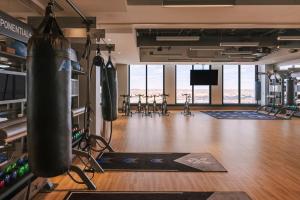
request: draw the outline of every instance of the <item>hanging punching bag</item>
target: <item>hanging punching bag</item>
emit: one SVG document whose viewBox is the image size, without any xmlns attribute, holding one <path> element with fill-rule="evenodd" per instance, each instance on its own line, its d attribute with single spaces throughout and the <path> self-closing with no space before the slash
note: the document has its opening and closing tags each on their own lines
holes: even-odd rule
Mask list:
<svg viewBox="0 0 300 200">
<path fill-rule="evenodd" d="M 28 132 L 28 150 L 30 167 L 32 171 L 36 176 L 45 177 L 53 177 L 67 172 L 70 167 L 71 161 L 71 63 L 69 59 L 69 52 L 70 44 L 63 35 L 53 15 L 52 9 L 53 5 L 50 3 L 47 8 L 45 19 L 31 38 L 28 45 L 27 72 L 27 93 L 28 116 L 27 120 Z"/>
<path fill-rule="evenodd" d="M 286 84 L 286 105 L 291 106 L 295 105 L 295 82 L 294 80 L 290 78 L 291 79 L 287 79 Z"/>
<path fill-rule="evenodd" d="M 112 64 L 110 56 L 109 55 L 109 59 L 107 63 L 102 69 L 101 73 L 102 81 L 102 115 L 104 120 L 107 121 L 113 121 L 117 119 L 117 96 L 118 98 L 117 89 L 117 75 L 116 70 L 113 64 Z"/>
</svg>

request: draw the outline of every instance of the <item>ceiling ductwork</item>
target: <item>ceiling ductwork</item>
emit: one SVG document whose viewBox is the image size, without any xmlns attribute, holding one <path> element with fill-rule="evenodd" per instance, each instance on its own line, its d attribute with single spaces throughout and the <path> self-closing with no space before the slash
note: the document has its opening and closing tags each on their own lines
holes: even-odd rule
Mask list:
<svg viewBox="0 0 300 200">
<path fill-rule="evenodd" d="M 218 29 L 137 29 L 137 45 L 140 51 L 140 61 L 145 62 L 168 62 L 175 59 L 177 61 L 187 62 L 187 60 L 191 60 L 194 62 L 256 62 L 268 55 L 279 50 L 279 48 L 283 48 L 292 47 L 293 50 L 300 49 L 300 30 L 294 29 Z"/>
<path fill-rule="evenodd" d="M 156 6 L 160 6 L 172 8 L 172 7 L 176 8 L 177 7 L 230 7 L 238 5 L 300 5 L 300 0 L 127 0 L 127 5 L 132 6 L 145 6 L 149 5 Z"/>
</svg>

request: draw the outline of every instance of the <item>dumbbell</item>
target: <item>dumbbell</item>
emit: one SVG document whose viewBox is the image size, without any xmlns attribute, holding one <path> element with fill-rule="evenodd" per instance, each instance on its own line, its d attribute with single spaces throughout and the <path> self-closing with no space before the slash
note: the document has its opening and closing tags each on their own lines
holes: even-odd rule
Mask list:
<svg viewBox="0 0 300 200">
<path fill-rule="evenodd" d="M 0 180 L 0 190 L 5 187 L 5 181 L 4 180 Z"/>
</svg>

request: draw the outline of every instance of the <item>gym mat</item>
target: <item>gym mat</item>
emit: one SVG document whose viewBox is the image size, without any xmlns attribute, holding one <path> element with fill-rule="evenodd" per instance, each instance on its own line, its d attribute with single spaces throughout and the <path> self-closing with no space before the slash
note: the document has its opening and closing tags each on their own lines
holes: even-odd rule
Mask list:
<svg viewBox="0 0 300 200">
<path fill-rule="evenodd" d="M 257 113 L 256 111 L 202 111 L 202 112 L 211 116 L 217 119 L 227 119 L 246 120 L 284 120 L 286 119 L 261 113 Z"/>
<path fill-rule="evenodd" d="M 76 191 L 70 192 L 65 196 L 64 200 L 96 200 L 100 199 L 107 200 L 252 200 L 245 192 L 163 192 L 159 193 L 155 192 L 83 192 Z"/>
<path fill-rule="evenodd" d="M 151 172 L 156 171 L 167 172 L 165 171 L 178 172 L 228 172 L 211 154 L 205 153 L 118 153 L 112 152 L 114 153 L 104 153 L 101 157 L 97 159 L 98 162 L 104 170 L 121 171 L 146 171 Z"/>
</svg>

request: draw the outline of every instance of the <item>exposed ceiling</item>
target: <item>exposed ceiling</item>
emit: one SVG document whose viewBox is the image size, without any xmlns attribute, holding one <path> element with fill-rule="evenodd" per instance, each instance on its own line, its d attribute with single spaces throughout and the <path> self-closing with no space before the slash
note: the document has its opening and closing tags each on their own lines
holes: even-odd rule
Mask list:
<svg viewBox="0 0 300 200">
<path fill-rule="evenodd" d="M 295 53 L 300 49 L 300 29 L 218 29 L 137 29 L 137 45 L 140 50 L 140 60 L 143 62 L 173 62 L 171 61 L 185 62 L 255 62 L 259 61 L 266 56 L 285 48 L 292 49 L 290 52 Z M 298 41 L 282 41 L 278 40 L 278 37 L 287 36 L 299 36 Z"/>
<path fill-rule="evenodd" d="M 73 0 L 79 7 L 85 15 L 97 17 L 97 28 L 106 28 L 106 40 L 116 44 L 116 50 L 113 55 L 117 63 L 140 63 L 140 49 L 136 35 L 136 30 L 145 29 L 145 30 L 166 29 L 194 29 L 198 30 L 211 29 L 224 29 L 235 30 L 247 28 L 262 29 L 288 29 L 286 28 L 300 29 L 300 0 L 238 0 L 234 1 L 234 6 L 206 7 L 168 7 L 162 6 L 162 0 L 87 0 Z M 0 8 L 13 16 L 25 19 L 29 16 L 41 16 L 40 12 L 35 8 L 23 2 L 26 1 L 33 1 L 45 6 L 48 0 L 0 0 Z M 56 16 L 77 16 L 67 4 L 65 0 L 55 0 L 63 10 L 57 9 Z M 279 61 L 285 61 L 298 53 L 290 53 L 289 49 L 276 50 L 282 54 Z M 260 62 L 272 62 L 276 60 L 271 58 L 275 52 L 260 59 Z M 182 51 L 196 45 L 187 44 L 189 45 L 177 45 L 178 51 Z M 202 56 L 203 52 L 190 52 L 186 54 L 192 57 Z M 272 52 L 274 51 L 274 46 L 270 45 Z M 190 0 L 184 1 L 177 1 L 175 2 L 187 2 Z M 270 37 L 265 40 L 270 42 Z M 208 2 L 204 0 L 196 2 Z M 213 0 L 208 1 L 210 2 L 218 2 Z M 152 4 L 150 7 L 147 2 Z M 151 45 L 149 48 L 155 47 Z M 207 35 L 211 34 L 208 31 Z M 161 62 L 161 59 L 156 62 Z"/>
<path fill-rule="evenodd" d="M 161 5 L 166 7 L 170 7 L 174 6 L 177 7 L 181 7 L 200 6 L 211 7 L 218 6 L 225 7 L 237 5 L 300 5 L 300 1 L 298 0 L 127 0 L 128 5 Z"/>
</svg>

